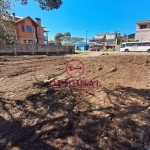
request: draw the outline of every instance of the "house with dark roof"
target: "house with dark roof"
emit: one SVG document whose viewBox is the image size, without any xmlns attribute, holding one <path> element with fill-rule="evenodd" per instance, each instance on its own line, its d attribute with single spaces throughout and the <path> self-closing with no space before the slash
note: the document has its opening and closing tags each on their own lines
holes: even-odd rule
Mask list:
<svg viewBox="0 0 150 150">
<path fill-rule="evenodd" d="M 35 18 L 35 20 L 33 19 L 29 16 L 23 17 L 25 18 L 17 16 L 13 15 L 14 19 L 16 25 L 14 31 L 11 30 L 10 32 L 13 37 L 15 38 L 18 43 L 23 43 L 32 44 L 30 43 L 39 44 L 44 44 L 46 40 L 48 43 L 48 33 L 49 31 L 45 28 L 47 27 L 42 26 L 41 23 L 41 19 L 39 18 Z"/>
<path fill-rule="evenodd" d="M 135 37 L 135 33 L 131 34 L 129 34 L 128 37 L 128 39 L 134 39 Z"/>
</svg>

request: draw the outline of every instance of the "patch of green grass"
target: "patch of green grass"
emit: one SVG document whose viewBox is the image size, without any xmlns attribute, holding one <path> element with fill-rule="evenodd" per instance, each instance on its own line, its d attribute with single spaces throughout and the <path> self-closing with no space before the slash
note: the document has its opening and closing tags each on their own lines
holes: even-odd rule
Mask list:
<svg viewBox="0 0 150 150">
<path fill-rule="evenodd" d="M 75 54 L 88 55 L 90 53 L 88 52 L 75 52 Z"/>
<path fill-rule="evenodd" d="M 114 49 L 111 48 L 107 49 L 107 52 L 113 52 L 113 50 Z"/>
</svg>

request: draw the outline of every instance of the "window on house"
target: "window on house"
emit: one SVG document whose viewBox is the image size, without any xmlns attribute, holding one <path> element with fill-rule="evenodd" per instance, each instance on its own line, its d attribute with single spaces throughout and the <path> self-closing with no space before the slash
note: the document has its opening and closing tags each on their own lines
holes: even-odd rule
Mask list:
<svg viewBox="0 0 150 150">
<path fill-rule="evenodd" d="M 26 27 L 26 32 L 32 33 L 32 27 L 28 25 Z"/>
<path fill-rule="evenodd" d="M 21 29 L 23 33 L 25 30 L 24 25 L 21 25 Z"/>
<path fill-rule="evenodd" d="M 148 26 L 146 25 L 142 25 L 141 24 L 140 29 L 144 29 Z"/>
</svg>

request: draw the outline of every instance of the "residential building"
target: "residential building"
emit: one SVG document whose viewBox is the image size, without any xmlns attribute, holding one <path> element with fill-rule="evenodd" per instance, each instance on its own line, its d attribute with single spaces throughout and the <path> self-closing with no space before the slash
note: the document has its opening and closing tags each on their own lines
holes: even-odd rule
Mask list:
<svg viewBox="0 0 150 150">
<path fill-rule="evenodd" d="M 111 47 L 115 47 L 117 43 L 117 39 L 116 39 L 119 33 L 120 32 L 113 32 L 109 33 L 110 32 L 106 33 L 106 40 L 105 41 L 107 46 Z"/>
<path fill-rule="evenodd" d="M 59 39 L 61 39 L 61 44 L 64 46 L 72 46 L 77 42 L 85 40 L 83 39 L 85 38 L 73 37 L 65 36 Z"/>
<path fill-rule="evenodd" d="M 29 16 L 23 18 L 21 17 L 15 16 L 13 13 L 15 24 L 16 22 L 16 27 L 13 32 L 11 29 L 11 31 L 9 30 L 11 34 L 16 40 L 19 43 L 26 43 L 31 44 L 29 43 L 40 44 L 44 44 L 46 40 L 47 44 L 48 42 L 48 33 L 49 31 L 45 28 L 47 27 L 42 26 L 41 23 L 41 19 L 39 18 L 35 18 L 35 20 L 33 19 Z"/>
<path fill-rule="evenodd" d="M 110 32 L 102 33 L 97 33 L 94 38 L 89 40 L 89 42 L 91 42 L 95 45 L 99 45 L 103 46 L 101 45 L 113 47 L 115 46 L 117 42 L 116 38 L 119 34 L 119 32 L 117 31 L 113 32 L 108 33 Z"/>
<path fill-rule="evenodd" d="M 135 40 L 138 41 L 136 40 L 141 41 L 150 41 L 150 20 L 146 20 L 144 21 L 140 21 L 136 22 L 136 27 Z"/>
<path fill-rule="evenodd" d="M 51 45 L 55 45 L 55 41 L 52 39 L 48 39 L 48 44 Z"/>
<path fill-rule="evenodd" d="M 88 40 L 91 42 L 97 42 L 98 43 L 105 42 L 106 35 L 103 33 L 97 33 L 92 40 Z"/>
<path fill-rule="evenodd" d="M 75 46 L 75 50 L 83 51 L 88 50 L 89 47 L 93 47 L 93 45 L 85 42 L 86 41 L 82 41 L 78 42 L 74 44 Z"/>
<path fill-rule="evenodd" d="M 128 39 L 134 39 L 135 37 L 135 33 L 131 34 L 129 34 L 128 37 Z"/>
</svg>

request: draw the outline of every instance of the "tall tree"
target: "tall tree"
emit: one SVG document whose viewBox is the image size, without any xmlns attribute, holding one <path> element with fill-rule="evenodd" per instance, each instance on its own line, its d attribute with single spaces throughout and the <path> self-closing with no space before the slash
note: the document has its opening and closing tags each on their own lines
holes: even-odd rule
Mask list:
<svg viewBox="0 0 150 150">
<path fill-rule="evenodd" d="M 44 10 L 49 10 L 47 11 L 60 8 L 61 4 L 62 6 L 62 1 L 60 0 L 33 0 L 36 1 L 39 3 L 41 9 Z M 28 3 L 28 0 L 21 0 L 21 2 L 24 6 L 25 5 Z"/>
<path fill-rule="evenodd" d="M 62 33 L 57 33 L 54 38 L 57 45 L 58 44 L 62 41 L 61 40 L 60 38 L 64 36 Z"/>
<path fill-rule="evenodd" d="M 126 42 L 127 40 L 127 35 L 126 34 L 120 35 L 122 34 L 118 34 L 116 38 L 117 39 L 117 43 L 118 45 L 122 43 L 122 42 Z"/>
<path fill-rule="evenodd" d="M 71 33 L 70 32 L 66 32 L 62 35 L 71 37 Z"/>
<path fill-rule="evenodd" d="M 0 0 L 0 42 L 12 43 L 10 42 L 12 42 L 12 38 L 8 31 L 9 28 L 9 32 L 11 30 L 13 30 L 14 26 L 13 18 L 14 17 L 10 16 L 11 4 L 11 0 Z"/>
<path fill-rule="evenodd" d="M 116 39 L 117 39 L 117 43 L 118 45 L 121 44 L 122 40 L 122 36 L 119 34 Z"/>
<path fill-rule="evenodd" d="M 123 38 L 127 38 L 128 36 L 125 34 L 123 34 Z"/>
</svg>

